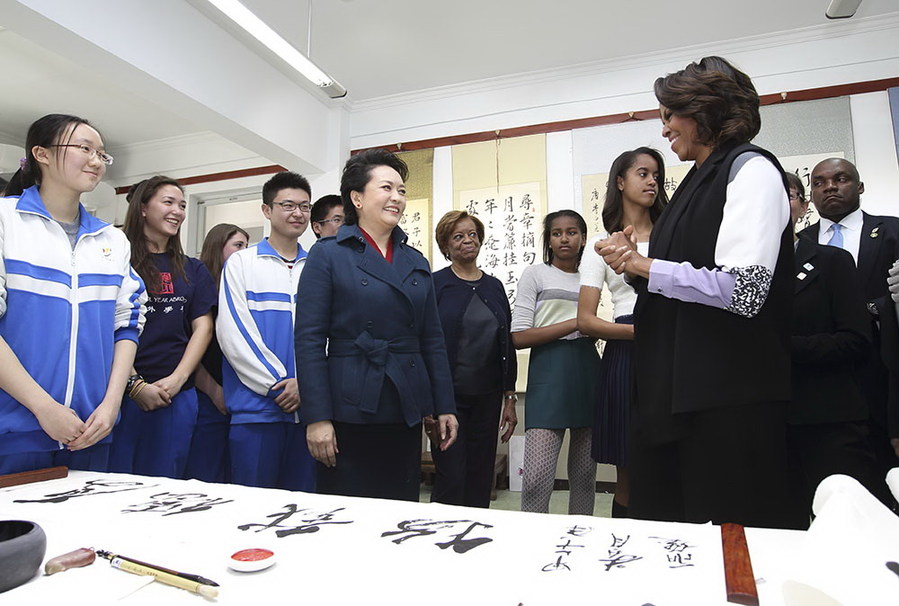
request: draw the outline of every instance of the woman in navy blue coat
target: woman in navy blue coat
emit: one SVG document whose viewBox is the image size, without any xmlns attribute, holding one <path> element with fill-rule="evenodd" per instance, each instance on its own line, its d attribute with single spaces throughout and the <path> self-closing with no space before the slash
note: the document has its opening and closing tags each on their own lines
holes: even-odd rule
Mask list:
<svg viewBox="0 0 899 606">
<path fill-rule="evenodd" d="M 368 150 L 348 160 L 340 183 L 346 221 L 334 238 L 323 238 L 311 249 L 298 286 L 295 336 L 298 381 L 309 449 L 318 462 L 318 492 L 419 501 L 421 425 L 422 418 L 436 416 L 442 450 L 455 441 L 457 426 L 452 380 L 429 265 L 421 253 L 405 244 L 405 234 L 397 225 L 405 208 L 406 163 L 385 150 Z"/>
</svg>

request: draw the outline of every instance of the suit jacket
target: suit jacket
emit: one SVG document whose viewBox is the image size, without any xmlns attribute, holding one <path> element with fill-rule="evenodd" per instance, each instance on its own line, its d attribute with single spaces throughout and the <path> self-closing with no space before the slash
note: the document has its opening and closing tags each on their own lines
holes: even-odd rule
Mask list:
<svg viewBox="0 0 899 606">
<path fill-rule="evenodd" d="M 335 237 L 323 238 L 310 251 L 298 286 L 295 328 L 295 347 L 302 418 L 307 423 L 328 420 L 356 423 L 404 422 L 411 427 L 432 414 L 455 413 L 453 385 L 436 304 L 435 290 L 427 261 L 417 250 L 405 244 L 406 235 L 397 227 L 393 233 L 393 263 L 388 263 L 379 251 L 368 245 L 358 225 L 341 226 Z M 393 418 L 385 418 L 384 410 L 394 410 Z"/>
<path fill-rule="evenodd" d="M 867 399 L 872 420 L 878 425 L 889 430 L 891 437 L 899 437 L 899 327 L 897 323 L 896 310 L 890 298 L 886 281 L 889 269 L 899 256 L 899 218 L 887 216 L 874 216 L 863 212 L 863 224 L 857 263 L 858 279 L 870 310 L 873 339 L 873 353 L 860 370 L 861 383 Z M 799 233 L 817 242 L 821 225 L 815 224 Z M 892 391 L 887 387 L 892 382 Z"/>
<path fill-rule="evenodd" d="M 848 252 L 834 247 L 819 245 L 811 239 L 800 237 L 796 247 L 792 335 L 793 399 L 788 410 L 788 420 L 794 424 L 820 423 L 867 420 L 868 412 L 856 372 L 857 363 L 867 357 L 871 348 L 870 320 L 858 282 L 853 259 Z"/>
</svg>

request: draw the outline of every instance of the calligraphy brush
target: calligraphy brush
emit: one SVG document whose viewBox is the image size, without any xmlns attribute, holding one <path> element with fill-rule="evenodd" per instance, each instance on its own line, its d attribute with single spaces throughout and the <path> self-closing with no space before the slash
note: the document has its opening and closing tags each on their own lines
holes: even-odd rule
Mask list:
<svg viewBox="0 0 899 606">
<path fill-rule="evenodd" d="M 126 556 L 112 553 L 108 551 L 101 550 L 97 550 L 96 554 L 101 557 L 110 560 L 117 558 L 131 562 L 135 564 L 167 573 L 184 579 L 190 581 L 211 586 L 218 587 L 219 584 L 211 580 L 196 574 L 185 573 L 166 568 L 158 565 L 148 563 Z"/>
</svg>

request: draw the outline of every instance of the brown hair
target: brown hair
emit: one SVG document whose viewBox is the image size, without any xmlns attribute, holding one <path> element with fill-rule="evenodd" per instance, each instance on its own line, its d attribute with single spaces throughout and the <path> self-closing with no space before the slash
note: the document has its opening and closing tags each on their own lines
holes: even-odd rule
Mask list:
<svg viewBox="0 0 899 606">
<path fill-rule="evenodd" d="M 149 292 L 158 292 L 161 285 L 159 271 L 154 263 L 144 232 L 145 220 L 142 209 L 162 186 L 169 185 L 175 186 L 183 192 L 183 188 L 176 180 L 163 176 L 155 176 L 135 184 L 125 197 L 129 204 L 123 228 L 124 232 L 131 244 L 132 253 L 131 262 L 133 267 L 143 280 Z M 168 239 L 165 252 L 170 256 L 174 275 L 187 280 L 184 270 L 186 256 L 181 246 L 179 229 L 179 233 Z"/>
<path fill-rule="evenodd" d="M 664 159 L 660 152 L 652 148 L 644 147 L 639 148 L 621 153 L 614 161 L 608 174 L 607 189 L 602 214 L 603 226 L 609 234 L 623 229 L 623 195 L 617 184 L 618 177 L 625 178 L 627 171 L 631 169 L 637 161 L 640 155 L 647 155 L 656 161 L 658 167 L 657 192 L 655 199 L 649 210 L 650 220 L 654 224 L 670 200 L 664 187 L 665 177 Z"/>
<path fill-rule="evenodd" d="M 218 288 L 224 263 L 224 259 L 223 250 L 225 245 L 235 234 L 239 233 L 246 237 L 248 242 L 250 238 L 248 233 L 237 225 L 226 223 L 218 224 L 211 228 L 205 237 L 200 256 L 200 259 L 208 269 L 214 280 L 214 283 Z"/>
<path fill-rule="evenodd" d="M 467 211 L 454 210 L 448 212 L 439 220 L 435 230 L 435 237 L 440 251 L 447 260 L 450 260 L 448 245 L 452 233 L 457 223 L 462 220 L 468 218 L 474 223 L 476 232 L 480 241 L 483 243 L 485 236 L 485 231 L 484 224 L 476 216 L 470 215 Z"/>
<path fill-rule="evenodd" d="M 727 143 L 739 144 L 750 141 L 760 131 L 759 98 L 750 78 L 721 57 L 711 56 L 690 64 L 684 69 L 657 79 L 654 85 L 655 94 L 660 104 L 677 116 L 694 119 L 697 124 L 697 135 L 700 142 L 715 148 Z"/>
</svg>

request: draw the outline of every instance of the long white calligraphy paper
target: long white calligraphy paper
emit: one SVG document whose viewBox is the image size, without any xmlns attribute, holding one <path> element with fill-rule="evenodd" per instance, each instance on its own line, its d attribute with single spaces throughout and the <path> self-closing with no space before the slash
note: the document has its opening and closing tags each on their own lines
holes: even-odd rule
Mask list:
<svg viewBox="0 0 899 606">
<path fill-rule="evenodd" d="M 43 526 L 48 538 L 48 558 L 81 547 L 94 547 L 213 579 L 222 586 L 217 604 L 337 604 L 446 605 L 455 604 L 528 606 L 607 603 L 622 606 L 724 605 L 725 595 L 720 533 L 716 526 L 644 522 L 576 516 L 546 515 L 322 495 L 128 475 L 72 472 L 68 478 L 0 490 L 0 509 L 4 517 L 32 520 Z M 99 560 L 91 566 L 37 579 L 0 597 L 1 604 L 88 604 L 149 604 L 202 603 L 203 597 L 156 583 L 137 589 L 142 581 Z M 248 574 L 234 572 L 225 567 L 230 553 L 253 546 L 274 550 L 279 562 L 266 571 Z"/>
</svg>

